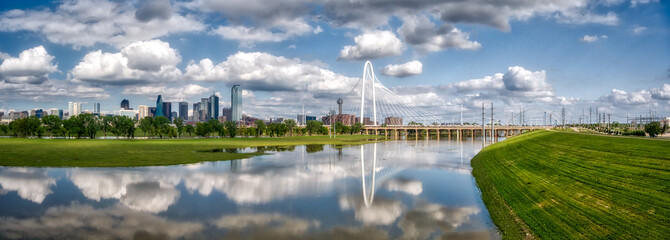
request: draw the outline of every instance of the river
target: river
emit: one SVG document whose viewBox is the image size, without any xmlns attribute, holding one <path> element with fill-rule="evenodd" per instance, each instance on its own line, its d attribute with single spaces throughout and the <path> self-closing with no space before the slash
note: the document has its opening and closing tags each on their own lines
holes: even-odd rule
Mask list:
<svg viewBox="0 0 670 240">
<path fill-rule="evenodd" d="M 481 199 L 480 193 L 471 174 L 470 160 L 482 147 L 482 141 L 412 140 L 374 143 L 358 146 L 309 145 L 305 146 L 212 150 L 212 154 L 222 151 L 262 151 L 268 154 L 247 159 L 172 166 L 125 168 L 32 168 L 0 167 L 0 238 L 66 238 L 81 239 L 132 238 L 155 239 L 177 238 L 198 239 L 418 239 L 450 238 L 461 239 L 496 239 L 500 238 Z"/>
</svg>

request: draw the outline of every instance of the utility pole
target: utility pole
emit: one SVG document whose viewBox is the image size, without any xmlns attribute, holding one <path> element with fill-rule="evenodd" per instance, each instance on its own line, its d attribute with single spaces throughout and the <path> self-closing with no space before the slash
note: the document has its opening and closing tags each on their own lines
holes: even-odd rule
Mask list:
<svg viewBox="0 0 670 240">
<path fill-rule="evenodd" d="M 485 132 L 485 106 L 483 102 L 482 104 L 482 132 L 483 140 L 484 142 L 486 137 Z"/>
<path fill-rule="evenodd" d="M 592 109 L 593 108 L 589 107 L 589 124 L 592 124 Z"/>
<path fill-rule="evenodd" d="M 495 131 L 494 126 L 494 113 L 493 101 L 491 104 L 491 142 L 494 143 L 495 143 L 495 139 L 494 134 Z"/>
<path fill-rule="evenodd" d="M 460 101 L 461 99 L 460 104 L 460 124 L 462 127 L 463 123 L 463 99 L 461 96 Z"/>
</svg>

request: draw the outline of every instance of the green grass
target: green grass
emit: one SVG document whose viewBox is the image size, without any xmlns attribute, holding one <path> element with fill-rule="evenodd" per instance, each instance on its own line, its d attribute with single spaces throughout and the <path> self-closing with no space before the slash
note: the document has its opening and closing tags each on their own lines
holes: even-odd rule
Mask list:
<svg viewBox="0 0 670 240">
<path fill-rule="evenodd" d="M 482 192 L 482 196 L 493 220 L 506 239 L 519 239 L 536 237 L 542 239 L 667 239 L 670 234 L 670 142 L 647 139 L 628 138 L 548 131 L 541 130 L 513 137 L 485 148 L 472 160 L 473 174 Z"/>
<path fill-rule="evenodd" d="M 215 149 L 266 146 L 277 146 L 315 144 L 341 144 L 352 145 L 366 143 L 368 139 L 374 139 L 374 136 L 360 135 L 352 136 L 338 136 L 334 139 L 324 136 L 310 136 L 275 138 L 238 138 L 230 139 L 226 138 L 206 139 L 160 139 L 122 140 L 80 139 L 40 139 L 8 138 L 0 139 L 0 166 L 62 167 L 124 167 L 170 165 L 246 158 L 262 153 L 199 152 Z"/>
</svg>

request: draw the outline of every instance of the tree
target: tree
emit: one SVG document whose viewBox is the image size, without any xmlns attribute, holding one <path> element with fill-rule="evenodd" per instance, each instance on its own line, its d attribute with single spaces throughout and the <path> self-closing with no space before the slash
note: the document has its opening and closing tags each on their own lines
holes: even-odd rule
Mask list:
<svg viewBox="0 0 670 240">
<path fill-rule="evenodd" d="M 190 137 L 195 131 L 195 127 L 194 129 L 193 125 L 189 125 L 191 124 L 185 126 L 185 130 L 189 135 Z"/>
<path fill-rule="evenodd" d="M 211 132 L 212 132 L 212 129 L 211 125 L 207 122 L 204 122 L 200 123 L 196 123 L 195 134 L 202 137 L 208 137 Z"/>
<path fill-rule="evenodd" d="M 90 138 L 90 139 L 94 139 L 97 132 L 100 128 L 100 125 L 97 120 L 97 117 L 93 115 L 88 113 L 84 113 L 77 116 L 80 120 L 84 129 L 84 134 Z"/>
<path fill-rule="evenodd" d="M 183 132 L 184 128 L 184 122 L 182 118 L 176 118 L 174 122 L 178 135 L 179 139 L 180 138 Z"/>
<path fill-rule="evenodd" d="M 222 124 L 216 119 L 210 119 L 208 122 L 212 129 L 212 133 L 213 132 L 219 133 L 217 134 L 221 137 L 225 136 L 223 132 L 224 130 L 223 124 Z"/>
<path fill-rule="evenodd" d="M 662 133 L 662 129 L 660 123 L 658 122 L 652 122 L 645 125 L 645 129 L 644 129 L 647 134 L 649 134 L 650 137 L 655 137 L 659 134 Z"/>
<path fill-rule="evenodd" d="M 154 130 L 159 136 L 161 138 L 165 135 L 167 135 L 167 131 L 169 131 L 169 124 L 170 122 L 168 118 L 164 116 L 158 116 L 153 119 L 152 125 L 154 129 Z"/>
<path fill-rule="evenodd" d="M 85 129 L 81 120 L 79 116 L 73 116 L 62 122 L 65 130 L 70 138 L 74 136 L 77 138 L 81 138 L 81 136 L 85 133 Z"/>
<path fill-rule="evenodd" d="M 230 138 L 234 138 L 236 136 L 237 132 L 237 123 L 232 121 L 226 121 L 224 124 L 224 126 Z"/>
<path fill-rule="evenodd" d="M 283 121 L 285 122 L 284 123 L 290 133 L 290 136 L 293 136 L 293 131 L 294 129 L 297 125 L 296 121 L 292 119 L 287 119 Z"/>
<path fill-rule="evenodd" d="M 256 124 L 256 129 L 257 131 L 256 135 L 257 137 L 261 135 L 264 131 L 266 127 L 266 126 L 263 120 L 256 120 L 254 123 Z"/>
<path fill-rule="evenodd" d="M 355 123 L 351 126 L 351 133 L 354 134 L 354 133 L 356 134 L 360 134 L 363 129 L 363 124 L 359 122 Z"/>
<path fill-rule="evenodd" d="M 306 129 L 310 136 L 313 134 L 311 133 L 319 133 L 322 129 L 323 123 L 318 121 L 312 120 L 308 121 L 307 120 Z"/>
<path fill-rule="evenodd" d="M 103 132 L 103 134 L 106 138 L 106 134 L 110 129 L 111 122 L 113 118 L 113 116 L 100 116 L 100 127 Z"/>
<path fill-rule="evenodd" d="M 59 134 L 62 127 L 61 119 L 58 116 L 54 115 L 47 115 L 42 118 L 42 121 L 45 127 L 45 129 L 50 135 L 53 139 L 54 134 L 58 135 Z"/>
<path fill-rule="evenodd" d="M 4 124 L 0 124 L 0 133 L 5 134 L 9 133 L 9 126 Z"/>
<path fill-rule="evenodd" d="M 145 117 L 140 120 L 139 127 L 142 131 L 145 136 L 148 134 L 150 135 L 148 136 L 153 136 L 154 129 L 153 126 L 153 117 L 152 117 L 148 116 L 150 117 Z"/>
</svg>

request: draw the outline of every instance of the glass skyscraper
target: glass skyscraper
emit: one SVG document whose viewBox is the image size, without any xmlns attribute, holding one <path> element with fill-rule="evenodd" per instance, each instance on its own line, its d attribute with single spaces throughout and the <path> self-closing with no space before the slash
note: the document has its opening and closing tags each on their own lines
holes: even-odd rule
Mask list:
<svg viewBox="0 0 670 240">
<path fill-rule="evenodd" d="M 164 116 L 166 116 L 163 113 L 163 105 L 162 96 L 160 95 L 158 95 L 156 103 L 156 110 L 155 117 Z"/>
<path fill-rule="evenodd" d="M 209 98 L 208 107 L 208 111 L 209 119 L 218 119 L 219 115 L 219 97 L 217 96 L 213 93 Z"/>
<path fill-rule="evenodd" d="M 231 121 L 235 121 L 236 122 L 241 120 L 242 118 L 242 90 L 240 89 L 240 85 L 234 85 L 231 89 L 231 99 L 232 117 Z"/>
<path fill-rule="evenodd" d="M 186 102 L 179 102 L 179 117 L 186 121 L 187 119 L 188 121 L 188 103 Z"/>
</svg>

